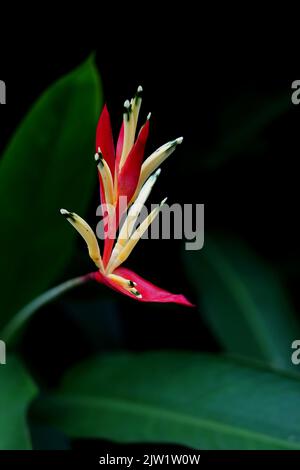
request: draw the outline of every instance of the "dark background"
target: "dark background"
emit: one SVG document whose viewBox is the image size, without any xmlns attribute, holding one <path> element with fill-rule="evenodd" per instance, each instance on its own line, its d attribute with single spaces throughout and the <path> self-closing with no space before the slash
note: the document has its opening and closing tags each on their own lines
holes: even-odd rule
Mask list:
<svg viewBox="0 0 300 470">
<path fill-rule="evenodd" d="M 0 150 L 35 99 L 54 81 L 84 60 L 92 51 L 96 51 L 97 64 L 102 78 L 105 97 L 112 117 L 115 135 L 119 131 L 123 101 L 132 96 L 140 83 L 144 89 L 142 120 L 152 111 L 151 130 L 147 153 L 169 140 L 184 135 L 184 142 L 162 167 L 162 173 L 151 196 L 151 202 L 158 202 L 167 195 L 171 203 L 205 203 L 205 233 L 221 233 L 237 236 L 251 246 L 260 257 L 281 275 L 296 307 L 300 304 L 298 292 L 299 265 L 298 190 L 299 130 L 300 108 L 290 103 L 285 111 L 273 118 L 258 132 L 239 147 L 221 152 L 224 137 L 237 134 L 241 124 L 251 116 L 259 120 L 264 103 L 282 96 L 289 102 L 292 82 L 300 76 L 280 78 L 277 73 L 262 73 L 260 65 L 252 55 L 232 55 L 232 49 L 221 50 L 218 43 L 214 46 L 209 38 L 183 42 L 177 36 L 177 42 L 165 37 L 162 42 L 140 50 L 135 47 L 135 34 L 130 42 L 124 32 L 124 42 L 116 45 L 105 36 L 104 42 L 100 26 L 95 38 L 79 46 L 70 39 L 59 44 L 29 46 L 21 42 L 1 49 L 0 78 L 7 84 L 7 105 L 0 108 Z M 40 383 L 51 386 L 57 383 L 65 369 L 78 360 L 98 351 L 107 351 L 123 348 L 130 350 L 162 349 L 167 348 L 218 351 L 220 347 L 201 318 L 201 307 L 183 266 L 183 241 L 146 241 L 140 243 L 126 264 L 140 275 L 173 292 L 182 293 L 198 304 L 195 310 L 178 306 L 142 304 L 112 293 L 101 286 L 84 287 L 41 311 L 30 323 L 21 346 L 31 370 Z M 78 236 L 78 249 L 73 261 L 60 280 L 89 271 L 91 267 L 82 242 Z M 96 224 L 95 210 L 98 204 L 98 189 L 88 215 L 89 222 Z"/>
</svg>

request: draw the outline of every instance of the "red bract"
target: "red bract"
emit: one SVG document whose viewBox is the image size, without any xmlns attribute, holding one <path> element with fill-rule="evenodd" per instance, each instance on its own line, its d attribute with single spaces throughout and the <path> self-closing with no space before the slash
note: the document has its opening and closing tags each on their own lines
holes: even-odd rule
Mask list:
<svg viewBox="0 0 300 470">
<path fill-rule="evenodd" d="M 100 147 L 104 157 L 109 166 L 112 176 L 114 175 L 115 159 L 115 152 L 113 139 L 110 118 L 108 111 L 106 104 L 103 109 L 100 117 L 98 123 L 96 133 L 96 153 Z"/>
<path fill-rule="evenodd" d="M 123 122 L 119 136 L 115 153 L 110 118 L 106 105 L 104 107 L 99 120 L 96 133 L 96 152 L 95 159 L 97 163 L 99 175 L 101 202 L 106 205 L 104 251 L 102 259 L 98 242 L 95 234 L 89 225 L 76 214 L 61 208 L 61 212 L 82 236 L 86 242 L 90 256 L 99 270 L 90 274 L 91 278 L 114 289 L 132 298 L 145 302 L 172 302 L 188 306 L 193 306 L 184 296 L 170 293 L 156 286 L 142 278 L 127 268 L 121 266 L 160 211 L 161 206 L 165 200 L 157 207 L 135 228 L 142 209 L 160 172 L 159 166 L 175 149 L 182 141 L 181 137 L 164 145 L 154 152 L 143 162 L 144 154 L 149 131 L 149 114 L 136 139 L 135 137 L 141 101 L 142 88 L 139 87 L 135 96 L 129 103 L 128 99 L 124 104 Z M 120 222 L 127 211 L 127 216 L 120 227 Z"/>
<path fill-rule="evenodd" d="M 129 153 L 123 166 L 119 171 L 118 184 L 118 192 L 119 196 L 126 196 L 129 202 L 131 200 L 137 187 L 141 171 L 142 160 L 143 160 L 146 143 L 148 138 L 149 130 L 149 119 L 142 128 L 135 143 Z"/>
</svg>

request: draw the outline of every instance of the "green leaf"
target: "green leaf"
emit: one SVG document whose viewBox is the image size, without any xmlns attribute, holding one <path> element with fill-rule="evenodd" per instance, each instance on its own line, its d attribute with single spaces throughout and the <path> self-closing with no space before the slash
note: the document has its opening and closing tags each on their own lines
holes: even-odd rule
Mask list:
<svg viewBox="0 0 300 470">
<path fill-rule="evenodd" d="M 264 361 L 274 367 L 288 369 L 293 367 L 290 357 L 291 349 L 291 343 L 300 336 L 300 328 L 285 292 L 275 273 L 241 242 L 234 238 L 226 239 L 207 237 L 203 249 L 197 252 L 186 252 L 185 256 L 187 271 L 199 294 L 199 305 L 207 323 L 211 328 L 225 349 L 231 353 Z"/>
<path fill-rule="evenodd" d="M 0 206 L 1 220 L 0 243 L 1 275 L 0 281 L 1 289 L 0 309 L 1 313 L 1 325 L 22 306 L 51 285 L 58 277 L 70 259 L 74 247 L 75 233 L 65 222 L 59 213 L 61 206 L 83 215 L 87 207 L 96 184 L 96 171 L 93 159 L 95 127 L 100 110 L 101 102 L 99 77 L 93 59 L 89 58 L 86 62 L 51 86 L 34 105 L 18 128 L 7 148 L 0 164 Z"/>
<path fill-rule="evenodd" d="M 36 393 L 35 386 L 19 361 L 13 357 L 8 357 L 6 365 L 0 365 L 0 450 L 26 450 L 31 448 L 30 436 L 26 418 L 27 407 Z"/>
<path fill-rule="evenodd" d="M 34 416 L 60 429 L 73 438 L 103 438 L 120 442 L 139 442 L 174 443 L 200 449 L 300 449 L 300 380 L 297 375 L 281 374 L 220 357 L 186 352 L 146 352 L 148 353 L 114 355 L 87 361 L 69 372 L 59 390 L 34 404 Z"/>
<path fill-rule="evenodd" d="M 280 92 L 260 95 L 256 92 L 255 94 L 245 93 L 233 99 L 230 96 L 230 101 L 226 103 L 220 114 L 220 134 L 217 140 L 216 146 L 201 159 L 197 159 L 200 164 L 209 167 L 214 167 L 223 163 L 230 158 L 234 158 L 239 154 L 243 155 L 247 154 L 252 157 L 256 154 L 265 149 L 266 143 L 263 137 L 263 132 L 279 118 L 291 109 L 290 102 L 290 93 L 285 91 L 284 93 Z"/>
</svg>

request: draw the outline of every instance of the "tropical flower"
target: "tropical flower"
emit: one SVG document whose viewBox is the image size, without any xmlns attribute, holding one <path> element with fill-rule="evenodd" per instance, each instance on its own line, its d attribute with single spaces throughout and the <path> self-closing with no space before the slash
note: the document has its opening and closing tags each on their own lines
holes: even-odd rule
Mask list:
<svg viewBox="0 0 300 470">
<path fill-rule="evenodd" d="M 136 138 L 136 130 L 142 99 L 142 87 L 138 87 L 135 97 L 130 101 L 125 101 L 124 105 L 123 120 L 115 152 L 110 117 L 105 104 L 99 120 L 96 133 L 96 150 L 95 159 L 98 167 L 101 204 L 107 208 L 103 257 L 95 234 L 91 227 L 78 215 L 64 209 L 60 211 L 80 234 L 87 244 L 89 255 L 97 267 L 97 271 L 89 274 L 91 278 L 112 288 L 134 299 L 147 302 L 173 302 L 189 306 L 193 306 L 184 296 L 170 293 L 154 285 L 127 268 L 121 266 L 157 215 L 165 200 L 146 217 L 136 229 L 135 226 L 142 209 L 160 172 L 159 165 L 175 150 L 176 146 L 182 142 L 182 136 L 160 147 L 143 162 L 145 147 L 148 138 L 150 113 Z M 122 218 L 123 214 L 127 215 L 123 223 Z"/>
</svg>

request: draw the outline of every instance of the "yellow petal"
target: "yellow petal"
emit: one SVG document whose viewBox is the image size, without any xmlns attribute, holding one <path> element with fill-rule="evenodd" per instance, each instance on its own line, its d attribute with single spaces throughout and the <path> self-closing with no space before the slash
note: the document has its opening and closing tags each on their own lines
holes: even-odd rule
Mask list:
<svg viewBox="0 0 300 470">
<path fill-rule="evenodd" d="M 139 113 L 142 101 L 142 96 L 143 88 L 140 86 L 139 86 L 136 93 L 135 97 L 131 100 L 132 111 L 133 115 L 135 131 L 136 131 L 137 124 L 138 120 Z"/>
<path fill-rule="evenodd" d="M 173 153 L 177 146 L 182 143 L 184 137 L 180 137 L 161 146 L 144 161 L 141 168 L 141 172 L 138 185 L 134 195 L 131 200 L 134 201 L 138 194 L 142 186 L 148 178 L 161 164 L 165 160 Z"/>
<path fill-rule="evenodd" d="M 134 143 L 135 132 L 134 125 L 134 120 L 131 103 L 127 99 L 124 104 L 123 120 L 124 126 L 124 136 L 122 152 L 119 167 L 120 170 L 122 168 L 131 149 Z"/>
<path fill-rule="evenodd" d="M 159 168 L 154 174 L 150 176 L 141 189 L 140 193 L 135 201 L 131 206 L 128 212 L 128 215 L 123 224 L 119 233 L 118 242 L 120 241 L 123 246 L 128 239 L 131 235 L 133 231 L 134 226 L 140 213 L 144 206 L 146 201 L 147 200 L 154 185 L 161 171 Z"/>
<path fill-rule="evenodd" d="M 117 284 L 119 285 L 131 293 L 139 298 L 142 298 L 142 296 L 139 291 L 135 288 L 136 284 L 136 283 L 121 276 L 113 274 L 109 274 L 107 277 Z"/>
<path fill-rule="evenodd" d="M 85 241 L 87 245 L 90 257 L 101 271 L 104 272 L 104 269 L 99 247 L 97 239 L 95 234 L 92 229 L 81 217 L 74 213 L 68 211 L 64 209 L 59 210 L 63 216 L 64 215 L 71 225 L 78 231 Z"/>
<path fill-rule="evenodd" d="M 133 233 L 129 240 L 126 243 L 124 247 L 120 247 L 120 245 L 116 245 L 114 249 L 110 260 L 106 269 L 107 273 L 111 273 L 126 260 L 134 248 L 137 243 L 158 214 L 162 205 L 164 204 L 167 198 L 165 198 L 161 203 L 159 207 L 155 208 L 145 219 L 141 224 Z"/>
<path fill-rule="evenodd" d="M 123 167 L 128 155 L 134 144 L 138 118 L 142 100 L 142 92 L 143 90 L 141 86 L 139 86 L 136 93 L 135 97 L 129 102 L 127 99 L 124 104 L 123 120 L 124 124 L 124 138 L 121 159 L 120 158 L 119 170 Z"/>
<path fill-rule="evenodd" d="M 126 289 L 132 288 L 136 286 L 136 283 L 121 276 L 114 274 L 109 274 L 107 277 L 119 285 Z"/>
<path fill-rule="evenodd" d="M 114 190 L 112 177 L 110 169 L 107 163 L 103 157 L 99 148 L 99 153 L 95 153 L 95 160 L 97 164 L 98 169 L 101 175 L 105 196 L 106 204 L 113 205 L 114 203 Z"/>
</svg>

